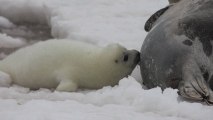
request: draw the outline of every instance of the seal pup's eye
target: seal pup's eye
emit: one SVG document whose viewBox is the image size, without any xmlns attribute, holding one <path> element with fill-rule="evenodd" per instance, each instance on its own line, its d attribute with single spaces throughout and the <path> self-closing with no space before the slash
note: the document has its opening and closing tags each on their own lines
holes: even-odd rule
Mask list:
<svg viewBox="0 0 213 120">
<path fill-rule="evenodd" d="M 123 60 L 125 62 L 127 62 L 129 58 L 128 54 L 125 54 Z"/>
</svg>

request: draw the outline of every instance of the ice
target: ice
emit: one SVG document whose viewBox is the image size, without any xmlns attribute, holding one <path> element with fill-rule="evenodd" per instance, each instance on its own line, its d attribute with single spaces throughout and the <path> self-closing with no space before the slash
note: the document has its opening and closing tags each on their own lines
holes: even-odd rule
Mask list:
<svg viewBox="0 0 213 120">
<path fill-rule="evenodd" d="M 111 43 L 118 43 L 130 49 L 135 49 L 139 50 L 147 33 L 143 29 L 145 23 L 149 16 L 153 14 L 157 10 L 164 7 L 168 4 L 168 0 L 0 0 L 0 48 L 16 48 L 29 44 L 29 39 L 34 40 L 33 42 L 55 38 L 59 39 L 66 38 L 72 40 L 76 40 L 88 42 L 102 46 Z M 186 101 L 179 97 L 176 89 L 167 88 L 163 93 L 160 88 L 155 88 L 148 90 L 144 89 L 138 81 L 141 81 L 139 67 L 137 67 L 133 74 L 127 78 L 122 79 L 119 84 L 113 87 L 107 86 L 98 90 L 80 90 L 71 93 L 65 92 L 58 92 L 46 89 L 41 89 L 34 91 L 29 89 L 14 85 L 8 88 L 4 87 L 0 87 L 0 119 L 3 120 L 202 120 L 212 120 L 213 116 L 213 108 L 204 104 L 193 101 Z M 45 33 L 40 35 L 39 31 Z M 4 56 L 2 52 L 0 56 Z M 34 34 L 37 38 L 33 37 Z"/>
<path fill-rule="evenodd" d="M 105 120 L 111 119 L 114 120 L 121 119 L 127 120 L 131 119 L 136 120 L 144 119 L 149 120 L 198 120 L 202 119 L 211 120 L 213 116 L 212 115 L 213 110 L 211 106 L 202 105 L 201 103 L 192 103 L 180 100 L 177 94 L 177 91 L 170 88 L 166 89 L 162 94 L 161 88 L 156 88 L 149 90 L 144 90 L 138 82 L 134 78 L 130 77 L 121 80 L 117 86 L 113 87 L 108 86 L 103 88 L 99 90 L 80 90 L 77 92 L 70 93 L 64 92 L 53 92 L 49 90 L 45 89 L 41 89 L 37 91 L 31 91 L 27 88 L 23 88 L 18 86 L 14 86 L 10 88 L 0 88 L 0 111 L 1 119 L 7 120 L 12 119 L 19 120 L 28 119 L 32 119 L 39 120 L 37 119 L 54 120 L 65 120 L 69 119 L 82 120 L 82 119 Z"/>
<path fill-rule="evenodd" d="M 12 22 L 7 19 L 7 18 L 0 16 L 0 27 L 5 28 L 11 28 L 15 26 Z"/>
</svg>

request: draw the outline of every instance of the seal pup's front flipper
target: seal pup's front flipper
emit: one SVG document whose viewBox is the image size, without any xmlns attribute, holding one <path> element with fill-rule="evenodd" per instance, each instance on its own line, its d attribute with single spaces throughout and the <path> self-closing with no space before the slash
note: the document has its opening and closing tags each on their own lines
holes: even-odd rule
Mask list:
<svg viewBox="0 0 213 120">
<path fill-rule="evenodd" d="M 62 79 L 56 89 L 58 91 L 70 92 L 74 92 L 78 89 L 78 85 L 71 80 L 67 79 L 63 79 L 63 81 Z"/>
<path fill-rule="evenodd" d="M 12 81 L 12 80 L 9 74 L 8 74 L 4 72 L 0 71 L 0 87 L 9 87 L 11 85 Z"/>
</svg>

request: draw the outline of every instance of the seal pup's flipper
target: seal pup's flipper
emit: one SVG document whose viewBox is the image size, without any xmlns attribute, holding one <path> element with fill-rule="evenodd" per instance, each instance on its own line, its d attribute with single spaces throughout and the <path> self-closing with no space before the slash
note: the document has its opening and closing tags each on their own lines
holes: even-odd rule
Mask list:
<svg viewBox="0 0 213 120">
<path fill-rule="evenodd" d="M 183 80 L 179 83 L 178 90 L 179 95 L 180 95 L 185 98 L 193 100 L 202 101 L 204 101 L 209 104 L 213 104 L 213 93 L 211 89 L 208 85 L 204 78 L 200 69 L 198 65 L 194 60 L 190 59 L 184 64 L 182 72 L 183 76 Z"/>
<path fill-rule="evenodd" d="M 152 15 L 146 22 L 144 28 L 146 32 L 149 32 L 152 28 L 154 24 L 162 14 L 166 12 L 171 6 L 174 6 L 172 4 L 167 6 L 166 7 L 159 10 Z"/>
<path fill-rule="evenodd" d="M 9 87 L 11 85 L 12 81 L 12 80 L 9 74 L 8 74 L 4 72 L 0 71 L 0 87 Z"/>
<path fill-rule="evenodd" d="M 63 81 L 62 79 L 56 89 L 58 91 L 71 92 L 75 92 L 78 88 L 77 84 L 73 82 L 73 81 L 68 79 L 64 79 Z"/>
</svg>

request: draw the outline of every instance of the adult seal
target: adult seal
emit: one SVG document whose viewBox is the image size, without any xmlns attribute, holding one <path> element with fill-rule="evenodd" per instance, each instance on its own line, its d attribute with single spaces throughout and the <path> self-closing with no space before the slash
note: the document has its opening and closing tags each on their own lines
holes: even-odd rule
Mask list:
<svg viewBox="0 0 213 120">
<path fill-rule="evenodd" d="M 149 32 L 144 41 L 141 50 L 141 60 L 140 64 L 143 83 L 147 88 L 151 88 L 159 86 L 163 89 L 168 88 L 166 87 L 178 88 L 178 93 L 185 98 L 191 99 L 192 100 L 205 101 L 208 103 L 213 103 L 213 96 L 212 92 L 213 88 L 213 57 L 212 53 L 213 31 L 213 0 L 183 0 L 174 2 L 170 0 L 170 5 L 158 11 L 149 18 L 145 25 L 145 30 Z"/>
</svg>

